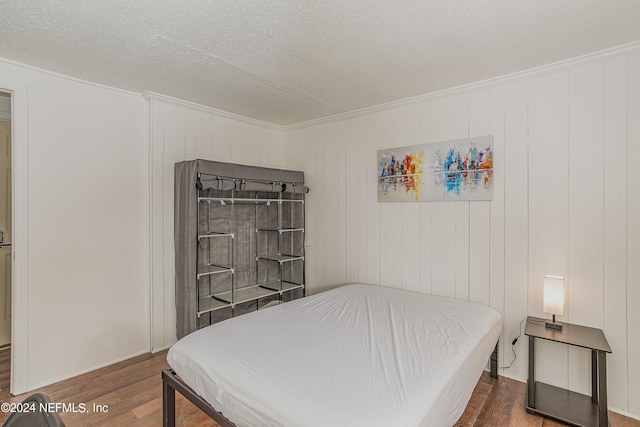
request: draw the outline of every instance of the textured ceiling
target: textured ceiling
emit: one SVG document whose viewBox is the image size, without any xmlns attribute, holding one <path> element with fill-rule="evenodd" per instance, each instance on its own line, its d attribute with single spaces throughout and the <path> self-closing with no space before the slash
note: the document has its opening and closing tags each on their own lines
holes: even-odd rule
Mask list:
<svg viewBox="0 0 640 427">
<path fill-rule="evenodd" d="M 272 123 L 286 125 L 393 101 L 542 65 L 640 39 L 640 0 L 303 0 L 0 0 L 0 57 L 111 86 L 138 92 L 152 91 Z"/>
</svg>

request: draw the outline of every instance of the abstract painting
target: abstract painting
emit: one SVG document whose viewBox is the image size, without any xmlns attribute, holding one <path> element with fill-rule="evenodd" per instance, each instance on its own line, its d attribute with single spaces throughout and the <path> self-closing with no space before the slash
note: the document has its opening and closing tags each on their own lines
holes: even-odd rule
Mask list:
<svg viewBox="0 0 640 427">
<path fill-rule="evenodd" d="M 491 135 L 478 137 L 383 150 L 378 150 L 378 202 L 405 201 L 446 201 L 469 200 L 493 200 L 493 140 Z"/>
</svg>

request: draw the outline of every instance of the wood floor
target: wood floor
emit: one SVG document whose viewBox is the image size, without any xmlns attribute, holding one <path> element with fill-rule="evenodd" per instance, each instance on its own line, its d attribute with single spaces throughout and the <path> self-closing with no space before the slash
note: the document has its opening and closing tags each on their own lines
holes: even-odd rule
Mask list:
<svg viewBox="0 0 640 427">
<path fill-rule="evenodd" d="M 57 383 L 39 390 L 47 393 L 54 402 L 76 404 L 84 403 L 89 413 L 60 413 L 66 427 L 83 426 L 160 426 L 162 422 L 162 388 L 161 371 L 168 366 L 166 362 L 166 351 L 152 355 L 144 355 L 67 380 Z M 502 426 L 547 427 L 564 425 L 542 417 L 529 414 L 524 409 L 525 384 L 502 377 L 492 380 L 486 372 L 481 378 L 464 413 L 455 426 Z M 179 426 L 218 426 L 183 397 L 178 395 L 176 409 Z M 8 394 L 8 377 L 9 351 L 0 351 L 0 402 L 20 402 L 29 394 L 13 397 Z M 640 427 L 640 422 L 610 412 L 610 422 L 613 427 Z M 0 423 L 4 422 L 9 414 L 0 412 Z M 96 409 L 102 408 L 107 410 L 93 412 L 94 404 Z"/>
</svg>

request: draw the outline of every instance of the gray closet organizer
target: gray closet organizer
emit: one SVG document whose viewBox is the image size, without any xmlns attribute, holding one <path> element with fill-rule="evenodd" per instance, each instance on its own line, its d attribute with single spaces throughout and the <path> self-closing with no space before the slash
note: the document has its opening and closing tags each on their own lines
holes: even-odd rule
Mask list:
<svg viewBox="0 0 640 427">
<path fill-rule="evenodd" d="M 198 159 L 175 164 L 175 246 L 177 337 L 181 338 L 197 329 L 234 316 L 258 309 L 273 301 L 285 301 L 305 296 L 304 245 L 304 200 L 308 189 L 304 184 L 304 172 L 259 167 L 203 160 Z"/>
</svg>

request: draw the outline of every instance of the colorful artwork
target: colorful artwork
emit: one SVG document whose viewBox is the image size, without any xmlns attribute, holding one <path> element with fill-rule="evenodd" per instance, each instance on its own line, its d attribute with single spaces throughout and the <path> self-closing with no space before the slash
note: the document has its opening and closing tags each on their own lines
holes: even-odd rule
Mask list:
<svg viewBox="0 0 640 427">
<path fill-rule="evenodd" d="M 480 137 L 378 151 L 378 198 L 379 202 L 392 201 L 434 201 L 457 200 L 493 200 L 493 145 L 491 136 Z"/>
</svg>

